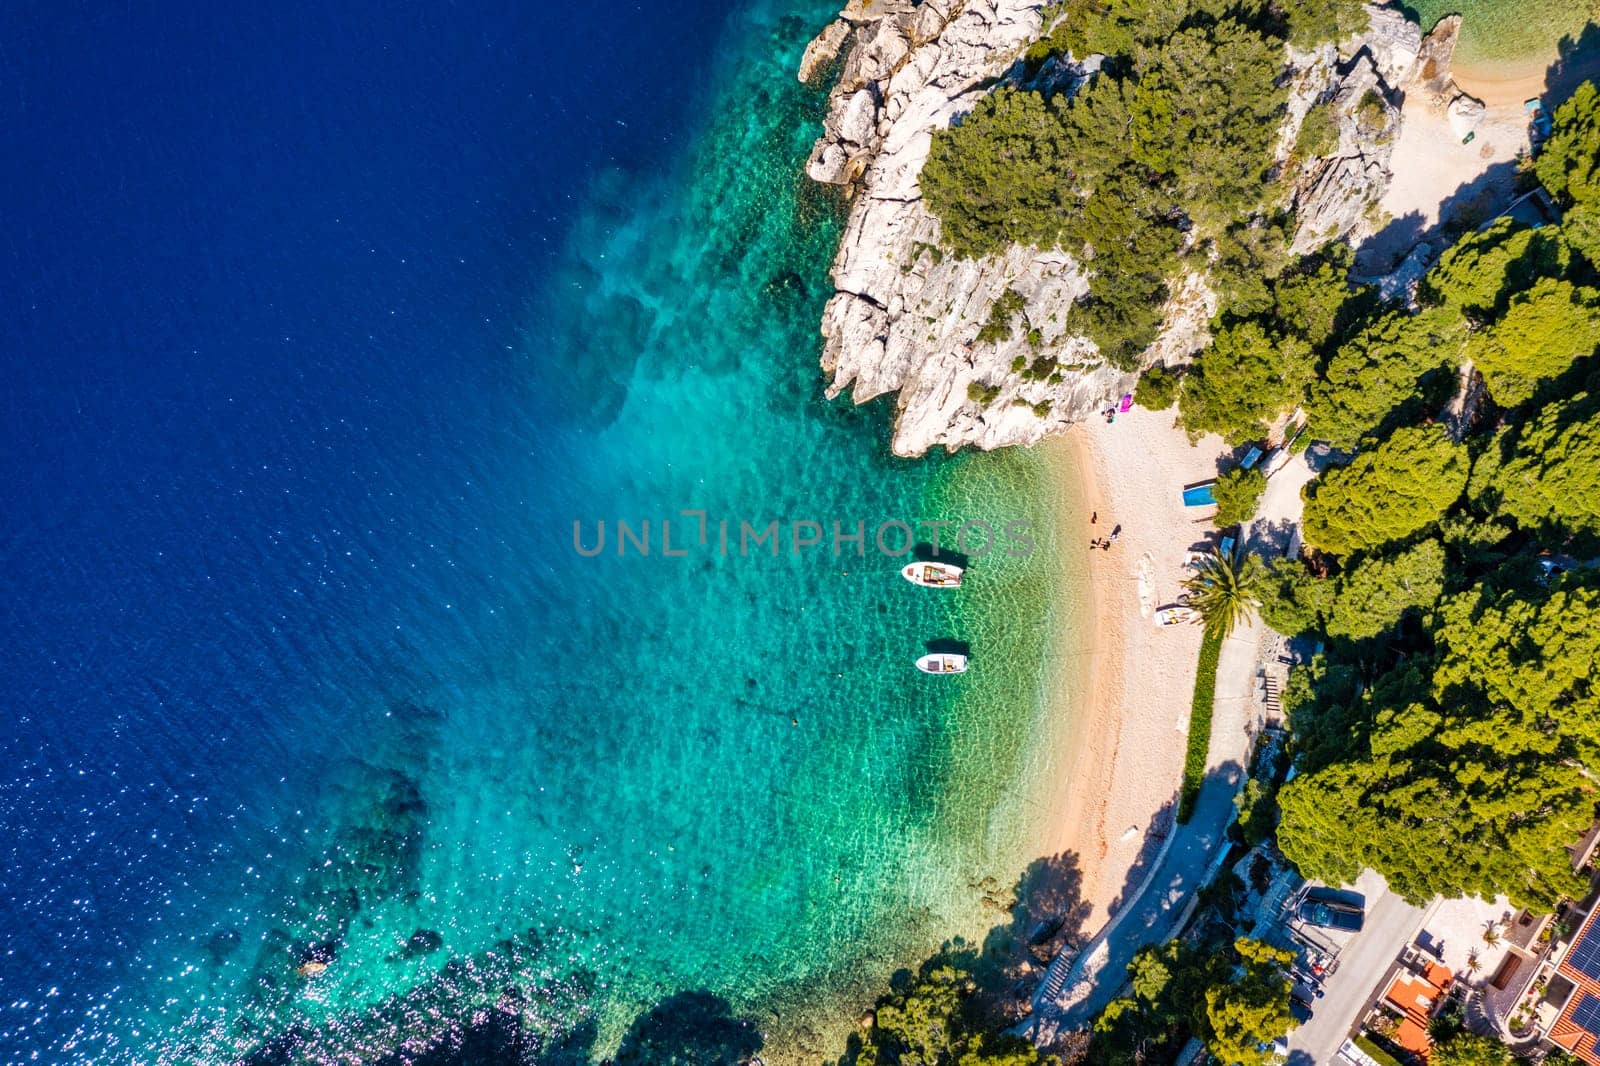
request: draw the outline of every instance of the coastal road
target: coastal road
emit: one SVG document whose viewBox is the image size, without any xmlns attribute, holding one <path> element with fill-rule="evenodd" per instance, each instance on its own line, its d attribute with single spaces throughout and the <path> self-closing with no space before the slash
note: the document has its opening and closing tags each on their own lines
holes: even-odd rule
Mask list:
<svg viewBox="0 0 1600 1066">
<path fill-rule="evenodd" d="M 1426 917 L 1425 909 L 1410 905 L 1389 890 L 1380 875 L 1366 870 L 1354 886 L 1366 896 L 1366 919 L 1362 930 L 1340 951 L 1337 969 L 1324 983 L 1324 996 L 1315 1001 L 1310 1019 L 1288 1035 L 1289 1066 L 1313 1066 L 1337 1061 L 1337 1052 L 1369 1000 L 1382 991 L 1376 987 L 1385 972 L 1420 929 Z"/>
</svg>

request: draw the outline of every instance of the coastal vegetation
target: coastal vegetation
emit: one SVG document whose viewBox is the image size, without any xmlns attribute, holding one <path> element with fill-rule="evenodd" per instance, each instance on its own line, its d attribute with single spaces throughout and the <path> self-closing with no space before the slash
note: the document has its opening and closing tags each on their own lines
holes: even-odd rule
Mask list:
<svg viewBox="0 0 1600 1066">
<path fill-rule="evenodd" d="M 1437 523 L 1465 490 L 1471 467 L 1467 450 L 1450 439 L 1442 426 L 1404 427 L 1372 449 L 1362 451 L 1350 465 L 1331 469 L 1307 488 L 1302 532 L 1308 544 L 1340 557 L 1401 540 Z"/>
<path fill-rule="evenodd" d="M 1519 1061 L 1508 1046 L 1499 1040 L 1465 1031 L 1461 1031 L 1436 1044 L 1431 1050 L 1428 1060 L 1431 1066 L 1513 1066 Z"/>
<path fill-rule="evenodd" d="M 1370 866 L 1406 899 L 1506 894 L 1518 905 L 1547 908 L 1583 890 L 1565 851 L 1595 816 L 1592 774 L 1600 763 L 1600 703 L 1588 676 L 1600 655 L 1600 573 L 1577 562 L 1600 553 L 1600 330 L 1593 244 L 1568 232 L 1590 200 L 1598 94 L 1586 89 L 1559 111 L 1551 151 L 1566 157 L 1558 180 L 1544 161 L 1534 169 L 1572 211 L 1563 224 L 1530 231 L 1504 219 L 1457 242 L 1422 281 L 1418 309 L 1360 307 L 1323 353 L 1303 397 L 1312 436 L 1333 446 L 1333 464 L 1305 492 L 1305 560 L 1277 562 L 1265 572 L 1261 611 L 1272 628 L 1322 640 L 1323 653 L 1292 674 L 1284 695 L 1298 775 L 1279 792 L 1278 846 L 1304 875 L 1340 884 Z M 1434 1061 L 1479 1061 L 1477 1053 L 1444 1041 Z M 1260 423 L 1258 412 L 1242 408 L 1230 413 L 1240 434 Z"/>
<path fill-rule="evenodd" d="M 1224 472 L 1217 478 L 1212 491 L 1217 504 L 1214 522 L 1220 528 L 1227 528 L 1247 521 L 1254 516 L 1266 486 L 1266 478 L 1258 468 L 1237 467 Z"/>
<path fill-rule="evenodd" d="M 1506 448 L 1503 462 L 1494 448 L 1486 451 L 1473 470 L 1481 493 L 1492 500 L 1498 512 L 1525 529 L 1545 531 L 1552 537 L 1565 531 L 1588 538 L 1600 534 L 1600 426 L 1600 393 L 1580 393 L 1571 399 L 1552 403 L 1517 433 L 1508 433 L 1499 442 Z"/>
<path fill-rule="evenodd" d="M 1055 1063 L 1019 1037 L 1004 1035 L 984 1017 L 976 1002 L 977 983 L 968 971 L 949 958 L 934 957 L 901 987 L 881 998 L 874 1009 L 863 1016 L 860 1033 L 852 1035 L 837 1066 L 1044 1066 Z"/>
<path fill-rule="evenodd" d="M 1189 606 L 1196 611 L 1204 628 L 1189 719 L 1184 770 L 1176 812 L 1177 822 L 1186 823 L 1192 815 L 1205 776 L 1208 760 L 1216 677 L 1222 644 L 1238 625 L 1261 607 L 1265 570 L 1256 556 L 1216 553 L 1201 559 L 1194 574 L 1185 581 Z"/>
<path fill-rule="evenodd" d="M 1296 404 L 1315 375 L 1315 363 L 1310 345 L 1291 333 L 1271 331 L 1260 321 L 1252 319 L 1221 327 L 1208 347 L 1199 354 L 1184 381 L 1179 403 L 1183 424 L 1193 433 L 1217 433 L 1231 444 L 1241 444 L 1264 435 L 1273 420 Z"/>
<path fill-rule="evenodd" d="M 1219 640 L 1224 640 L 1260 606 L 1263 566 L 1258 557 L 1250 554 L 1227 554 L 1218 552 L 1204 557 L 1196 565 L 1196 572 L 1183 582 L 1188 594 L 1188 605 L 1197 612 L 1208 634 L 1216 634 Z"/>
<path fill-rule="evenodd" d="M 1145 371 L 1140 377 L 1135 390 L 1135 402 L 1148 410 L 1161 411 L 1169 409 L 1177 400 L 1181 383 L 1181 377 L 1178 371 L 1162 366 L 1156 366 Z"/>
<path fill-rule="evenodd" d="M 987 319 L 977 335 L 978 341 L 991 343 L 1005 339 L 1012 334 L 1016 317 L 1024 312 L 1026 301 L 1024 297 L 1014 289 L 1007 289 L 993 304 Z"/>
<path fill-rule="evenodd" d="M 1225 294 L 1260 295 L 1262 277 L 1275 277 L 1284 268 L 1281 192 L 1272 179 L 1273 150 L 1287 90 L 1281 84 L 1288 40 L 1303 45 L 1346 35 L 1363 24 L 1363 9 L 1349 0 L 1319 0 L 1271 5 L 1252 0 L 1071 0 L 1059 6 L 1053 31 L 1029 55 L 1036 63 L 1062 52 L 1106 55 L 1105 64 L 1074 95 L 1004 86 L 987 96 L 963 120 L 936 134 L 920 180 L 925 202 L 942 223 L 943 242 L 952 253 L 970 258 L 996 253 L 1011 244 L 1066 249 L 1090 271 L 1089 296 L 1074 306 L 1068 325 L 1092 339 L 1108 361 L 1130 369 L 1158 331 L 1172 283 L 1189 270 L 1204 269 Z M 1269 341 L 1248 331 L 1235 342 L 1246 349 Z"/>
<path fill-rule="evenodd" d="M 1175 1060 L 1177 1052 L 1190 1037 L 1198 1037 L 1219 1061 L 1249 1066 L 1270 1062 L 1269 1046 L 1291 1029 L 1290 983 L 1285 971 L 1293 955 L 1260 941 L 1240 937 L 1228 943 L 1198 945 L 1184 939 L 1142 947 L 1128 967 L 1128 994 L 1112 1001 L 1095 1021 L 1089 1061 L 1106 1066 Z"/>
<path fill-rule="evenodd" d="M 1458 238 L 1403 304 L 1348 282 L 1351 250 L 1337 243 L 1295 260 L 1271 157 L 1284 101 L 1284 48 L 1347 35 L 1365 15 L 1344 0 L 1275 6 L 1225 0 L 1068 0 L 1030 60 L 1104 52 L 1107 62 L 1073 94 L 1003 86 L 934 140 L 921 185 L 952 255 L 989 256 L 1014 243 L 1067 250 L 1087 268 L 1090 290 L 1068 319 L 1113 364 L 1131 370 L 1155 337 L 1177 281 L 1200 272 L 1221 300 L 1204 346 L 1184 369 L 1152 368 L 1134 390 L 1141 407 L 1177 410 L 1184 428 L 1241 446 L 1279 433 L 1292 413 L 1303 412 L 1322 472 L 1306 489 L 1301 559 L 1207 559 L 1186 587 L 1205 624 L 1176 818 L 1190 819 L 1204 778 L 1221 644 L 1253 609 L 1279 633 L 1311 637 L 1319 652 L 1291 675 L 1284 696 L 1297 775 L 1273 795 L 1264 784 L 1240 804 L 1256 842 L 1276 828 L 1279 848 L 1304 876 L 1342 884 L 1371 867 L 1406 899 L 1507 895 L 1516 905 L 1547 909 L 1584 889 L 1564 850 L 1593 820 L 1600 755 L 1600 699 L 1589 677 L 1600 656 L 1600 570 L 1582 563 L 1600 556 L 1600 93 L 1587 85 L 1558 110 L 1545 154 L 1528 170 L 1565 211 L 1562 224 L 1533 229 L 1506 218 Z M 1141 949 L 1129 968 L 1130 990 L 1095 1021 L 1095 1062 L 1163 1061 L 1195 1035 L 1222 1061 L 1254 1064 L 1290 1026 L 1284 954 L 1242 938 L 1220 953 L 1180 940 Z M 1266 479 L 1256 471 L 1230 470 L 1215 483 L 1221 526 L 1253 515 Z M 1459 1034 L 1438 1041 L 1434 1062 L 1503 1062 L 1506 1049 Z M 1295 150 L 1315 156 L 1339 137 L 1326 108 L 1312 108 Z M 997 305 L 984 329 L 1009 337 L 1019 308 Z M 1385 106 L 1375 94 L 1361 108 L 1375 115 Z"/>
<path fill-rule="evenodd" d="M 1215 694 L 1216 675 L 1223 638 L 1217 630 L 1207 629 L 1202 639 L 1188 725 L 1184 769 L 1175 816 L 1177 823 L 1186 824 L 1192 816 L 1205 775 L 1208 758 Z"/>
</svg>

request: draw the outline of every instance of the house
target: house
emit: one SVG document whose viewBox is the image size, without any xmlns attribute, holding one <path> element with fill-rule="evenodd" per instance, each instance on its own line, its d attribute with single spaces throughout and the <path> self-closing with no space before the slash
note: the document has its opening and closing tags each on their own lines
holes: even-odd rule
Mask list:
<svg viewBox="0 0 1600 1066">
<path fill-rule="evenodd" d="M 1595 925 L 1600 913 L 1600 906 L 1591 909 L 1558 967 L 1550 988 L 1558 988 L 1558 981 L 1570 988 L 1560 1012 L 1547 1034 L 1548 1039 L 1587 1063 L 1600 1066 L 1600 930 Z"/>
<path fill-rule="evenodd" d="M 1401 1048 L 1425 1059 L 1432 1047 L 1428 1034 L 1429 1022 L 1448 992 L 1454 976 L 1451 970 L 1439 963 L 1428 961 L 1417 972 L 1402 970 L 1392 981 L 1383 996 L 1383 1004 L 1400 1017 L 1391 1039 Z"/>
</svg>

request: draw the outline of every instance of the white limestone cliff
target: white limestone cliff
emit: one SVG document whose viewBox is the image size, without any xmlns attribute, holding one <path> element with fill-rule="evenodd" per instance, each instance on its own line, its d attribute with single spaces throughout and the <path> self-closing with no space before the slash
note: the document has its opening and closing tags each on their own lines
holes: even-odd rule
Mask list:
<svg viewBox="0 0 1600 1066">
<path fill-rule="evenodd" d="M 916 456 L 936 446 L 991 448 L 1036 442 L 1090 416 L 1131 388 L 1137 375 L 1106 364 L 1091 341 L 1067 332 L 1067 311 L 1088 289 L 1084 269 L 1065 252 L 1012 246 L 1002 255 L 964 261 L 940 252 L 940 222 L 924 207 L 918 182 L 935 130 L 949 126 L 1005 78 L 1019 75 L 1021 56 L 1042 31 L 1041 0 L 853 0 L 807 51 L 800 76 L 808 80 L 843 56 L 824 127 L 806 167 L 813 180 L 846 187 L 852 203 L 832 272 L 835 292 L 823 312 L 822 368 L 831 376 L 830 397 L 848 388 L 857 403 L 891 392 L 898 393 L 893 448 L 899 455 Z M 1416 62 L 1416 28 L 1375 7 L 1373 30 L 1343 48 L 1295 57 L 1281 162 L 1290 165 L 1294 135 L 1310 106 L 1332 100 L 1341 130 L 1339 149 L 1329 159 L 1293 162 L 1307 170 L 1295 184 L 1295 202 L 1312 243 L 1360 228 L 1387 179 L 1387 154 L 1380 145 L 1360 144 L 1362 115 L 1390 140 L 1397 120 L 1391 90 Z M 1183 362 L 1202 346 L 1217 302 L 1200 275 L 1176 281 L 1161 334 L 1142 359 L 1142 366 Z M 1027 325 L 997 343 L 976 339 L 993 306 L 1010 290 L 1024 299 Z M 1099 66 L 1092 61 L 1045 72 L 1056 91 L 1071 91 Z M 1038 380 L 1017 371 L 1045 354 L 1060 371 Z M 1381 119 L 1367 100 L 1370 89 L 1379 90 Z"/>
</svg>

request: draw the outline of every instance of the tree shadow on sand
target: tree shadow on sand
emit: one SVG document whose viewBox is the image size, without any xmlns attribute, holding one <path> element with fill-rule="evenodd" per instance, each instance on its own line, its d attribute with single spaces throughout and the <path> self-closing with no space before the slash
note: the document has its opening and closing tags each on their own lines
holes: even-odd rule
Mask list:
<svg viewBox="0 0 1600 1066">
<path fill-rule="evenodd" d="M 1084 871 L 1077 852 L 1065 852 L 1033 860 L 1023 871 L 1009 892 L 987 882 L 973 887 L 986 890 L 985 903 L 1008 914 L 1005 920 L 992 927 L 978 942 L 955 938 L 915 969 L 898 970 L 890 979 L 889 992 L 876 1001 L 877 1010 L 903 996 L 945 966 L 969 975 L 975 987 L 959 1009 L 964 1024 L 971 1029 L 999 1033 L 1030 1013 L 1032 997 L 1053 959 L 1064 954 L 1069 963 L 1098 930 L 1089 926 L 1093 911 L 1084 894 Z M 1133 894 L 1157 852 L 1170 822 L 1170 802 L 1147 828 L 1145 844 L 1119 895 L 1119 904 Z M 863 1051 L 863 1035 L 850 1034 L 842 1056 L 828 1061 L 838 1066 L 857 1066 Z M 1081 1045 L 1085 1039 L 1076 1034 L 1071 1039 Z"/>
<path fill-rule="evenodd" d="M 986 1015 L 1009 1020 L 1024 1014 L 1032 989 L 1051 960 L 1062 951 L 1076 951 L 1092 931 L 1087 928 L 1092 908 L 1083 896 L 1083 870 L 1076 852 L 1066 852 L 1033 860 L 1024 870 L 1013 887 L 1009 920 L 996 925 L 985 935 L 980 950 L 966 953 L 966 966 L 978 983 L 977 997 Z"/>
<path fill-rule="evenodd" d="M 1419 212 L 1413 211 L 1391 220 L 1357 248 L 1352 270 L 1357 276 L 1371 278 L 1386 275 L 1398 267 L 1418 244 L 1429 240 L 1433 245 L 1433 259 L 1447 245 L 1492 219 L 1508 207 L 1522 188 L 1518 160 L 1503 160 L 1489 164 L 1474 178 L 1461 184 L 1440 201 L 1436 221 L 1430 224 Z"/>
</svg>

